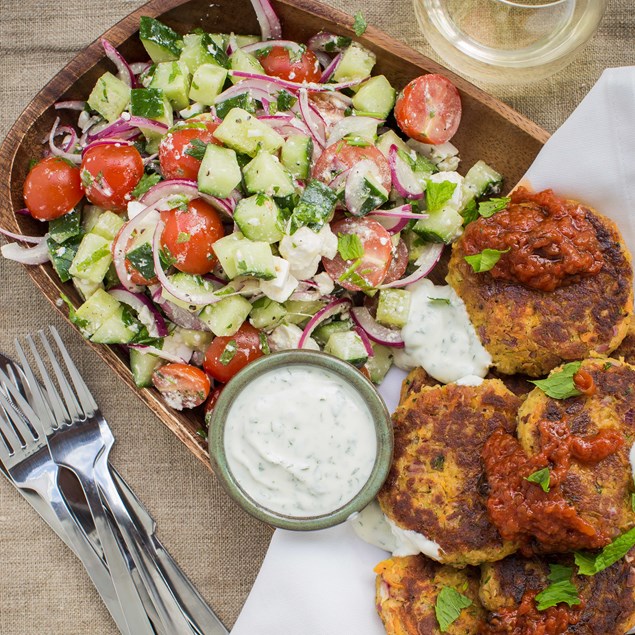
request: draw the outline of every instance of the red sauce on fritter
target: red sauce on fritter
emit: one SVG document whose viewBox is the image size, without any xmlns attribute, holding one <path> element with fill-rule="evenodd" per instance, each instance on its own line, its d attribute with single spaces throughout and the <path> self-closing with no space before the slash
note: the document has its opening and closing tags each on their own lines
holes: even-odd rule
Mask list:
<svg viewBox="0 0 635 635">
<path fill-rule="evenodd" d="M 562 552 L 578 549 L 593 549 L 605 546 L 612 539 L 604 532 L 597 529 L 578 514 L 574 506 L 566 501 L 561 488 L 573 459 L 586 464 L 595 464 L 614 453 L 624 444 L 623 434 L 614 430 L 604 429 L 593 436 L 583 437 L 572 435 L 565 421 L 541 421 L 538 426 L 542 451 L 530 458 L 526 455 L 517 439 L 502 429 L 496 430 L 485 444 L 482 454 L 490 490 L 487 506 L 490 517 L 504 539 L 520 543 L 522 552 L 527 556 L 534 552 Z M 549 491 L 545 492 L 540 484 L 528 481 L 527 477 L 545 467 L 549 467 Z"/>
<path fill-rule="evenodd" d="M 584 599 L 580 604 L 570 608 L 565 604 L 559 604 L 544 611 L 538 611 L 536 607 L 535 598 L 537 591 L 525 591 L 520 604 L 513 608 L 504 608 L 491 614 L 487 623 L 481 627 L 480 635 L 560 635 L 567 632 L 569 626 L 577 624 L 581 617 L 584 606 Z"/>
<path fill-rule="evenodd" d="M 494 278 L 516 282 L 535 289 L 548 292 L 578 281 L 582 278 L 598 274 L 602 268 L 604 261 L 595 229 L 587 219 L 585 209 L 580 205 L 557 197 L 552 190 L 532 193 L 520 186 L 511 194 L 511 201 L 505 209 L 488 218 L 480 218 L 468 225 L 462 238 L 466 255 L 474 255 L 488 248 L 506 252 L 489 272 Z"/>
</svg>

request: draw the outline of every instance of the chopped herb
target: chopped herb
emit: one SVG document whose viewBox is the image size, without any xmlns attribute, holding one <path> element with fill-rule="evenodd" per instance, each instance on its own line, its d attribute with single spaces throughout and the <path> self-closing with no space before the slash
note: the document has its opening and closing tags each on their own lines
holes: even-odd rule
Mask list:
<svg viewBox="0 0 635 635">
<path fill-rule="evenodd" d="M 502 251 L 494 249 L 485 248 L 482 252 L 469 256 L 464 257 L 475 273 L 482 273 L 490 270 L 497 264 L 502 254 L 509 252 L 509 249 Z"/>
<path fill-rule="evenodd" d="M 367 23 L 361 11 L 359 11 L 354 15 L 354 20 L 353 29 L 357 37 L 361 37 L 365 32 L 367 28 Z"/>
<path fill-rule="evenodd" d="M 437 455 L 431 462 L 431 468 L 436 471 L 443 471 L 444 467 L 445 457 L 442 455 Z"/>
<path fill-rule="evenodd" d="M 228 342 L 219 358 L 220 363 L 225 366 L 229 364 L 232 360 L 237 352 L 238 348 L 236 340 L 233 339 Z"/>
<path fill-rule="evenodd" d="M 198 160 L 202 161 L 207 147 L 207 144 L 200 139 L 194 137 L 191 141 L 184 153 Z"/>
<path fill-rule="evenodd" d="M 277 94 L 276 101 L 270 104 L 270 113 L 274 114 L 277 112 L 285 111 L 289 111 L 295 104 L 297 100 L 291 93 L 285 90 L 280 90 Z"/>
<path fill-rule="evenodd" d="M 93 184 L 94 180 L 94 179 L 92 175 L 87 169 L 83 169 L 81 172 L 81 177 L 80 175 L 82 186 L 83 184 L 84 189 L 88 189 Z"/>
<path fill-rule="evenodd" d="M 472 601 L 468 598 L 451 587 L 444 586 L 439 593 L 435 605 L 435 612 L 441 633 L 446 632 L 449 626 L 458 619 L 462 610 L 472 605 Z"/>
<path fill-rule="evenodd" d="M 297 49 L 288 49 L 289 58 L 290 64 L 295 64 L 301 61 L 303 56 L 308 48 L 304 44 L 300 44 Z"/>
<path fill-rule="evenodd" d="M 612 363 L 611 362 L 608 362 L 604 363 L 602 368 L 604 372 L 608 370 L 612 367 Z"/>
<path fill-rule="evenodd" d="M 155 173 L 153 174 L 144 174 L 141 179 L 138 183 L 136 187 L 132 190 L 131 195 L 133 199 L 138 199 L 161 180 L 161 175 Z"/>
<path fill-rule="evenodd" d="M 256 195 L 256 204 L 259 206 L 263 206 L 266 202 L 268 198 L 264 193 L 261 192 Z"/>
<path fill-rule="evenodd" d="M 451 305 L 451 303 L 450 299 L 446 298 L 435 298 L 429 297 L 428 300 L 429 303 L 434 304 Z"/>
<path fill-rule="evenodd" d="M 344 137 L 345 141 L 349 146 L 358 147 L 369 147 L 373 143 L 369 140 L 354 134 L 349 134 Z"/>
<path fill-rule="evenodd" d="M 546 467 L 533 473 L 526 477 L 527 481 L 538 484 L 542 488 L 545 493 L 550 491 L 550 469 Z"/>
<path fill-rule="evenodd" d="M 357 286 L 363 290 L 368 290 L 372 288 L 366 280 L 356 272 L 362 262 L 360 258 L 353 263 L 338 279 L 339 282 L 347 281 Z"/>
<path fill-rule="evenodd" d="M 571 581 L 573 569 L 562 565 L 554 564 L 549 566 L 550 570 L 548 578 L 552 583 L 540 593 L 536 595 L 537 609 L 543 611 L 560 603 L 565 603 L 571 606 L 577 605 L 581 603 L 577 589 Z"/>
<path fill-rule="evenodd" d="M 335 52 L 347 47 L 351 44 L 352 40 L 350 37 L 344 36 L 332 36 L 334 38 L 324 43 L 324 50 L 327 52 Z"/>
<path fill-rule="evenodd" d="M 573 379 L 574 375 L 580 370 L 581 362 L 571 362 L 564 365 L 561 370 L 553 373 L 547 378 L 543 380 L 534 380 L 530 382 L 537 386 L 550 397 L 557 399 L 567 399 L 567 398 L 580 395 L 581 393 L 577 388 Z"/>
<path fill-rule="evenodd" d="M 354 234 L 346 234 L 338 233 L 338 251 L 343 260 L 356 260 L 360 258 L 364 255 L 364 247 L 358 235 Z"/>
<path fill-rule="evenodd" d="M 264 332 L 260 331 L 259 334 L 260 344 L 260 348 L 263 354 L 268 356 L 271 352 L 269 344 L 266 336 Z"/>
<path fill-rule="evenodd" d="M 94 251 L 84 260 L 76 264 L 75 267 L 78 272 L 86 271 L 102 259 L 106 257 L 110 256 L 111 252 L 110 243 L 99 248 Z"/>
<path fill-rule="evenodd" d="M 580 575 L 593 575 L 607 568 L 625 556 L 632 547 L 635 546 L 635 527 L 620 536 L 613 542 L 603 548 L 599 553 L 594 554 L 575 552 L 575 562 L 578 566 Z"/>
<path fill-rule="evenodd" d="M 31 171 L 39 162 L 40 161 L 34 158 L 29 159 L 29 163 L 28 170 Z"/>
<path fill-rule="evenodd" d="M 155 277 L 156 274 L 154 266 L 152 247 L 148 241 L 140 245 L 126 254 L 126 259 L 134 269 L 138 271 L 146 280 L 150 280 Z"/>
<path fill-rule="evenodd" d="M 463 227 L 474 221 L 479 218 L 479 211 L 476 202 L 473 198 L 460 212 L 460 214 L 463 218 Z"/>
<path fill-rule="evenodd" d="M 493 198 L 488 201 L 481 202 L 478 206 L 478 212 L 480 216 L 487 218 L 491 217 L 494 214 L 506 208 L 512 199 L 508 197 L 503 197 L 501 198 Z"/>
<path fill-rule="evenodd" d="M 426 186 L 426 198 L 427 210 L 430 212 L 434 212 L 440 210 L 452 197 L 457 186 L 457 184 L 449 181 L 443 181 L 439 183 L 428 182 Z"/>
<path fill-rule="evenodd" d="M 256 57 L 261 58 L 268 56 L 271 52 L 273 47 L 269 46 L 259 49 L 253 53 Z"/>
<path fill-rule="evenodd" d="M 179 232 L 178 234 L 176 243 L 179 244 L 185 243 L 190 241 L 191 237 L 191 234 L 187 232 Z"/>
</svg>

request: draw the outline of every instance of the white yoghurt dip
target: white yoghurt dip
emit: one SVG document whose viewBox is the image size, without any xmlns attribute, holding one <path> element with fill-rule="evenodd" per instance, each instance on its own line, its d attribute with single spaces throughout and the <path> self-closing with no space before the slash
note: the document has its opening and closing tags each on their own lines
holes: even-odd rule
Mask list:
<svg viewBox="0 0 635 635">
<path fill-rule="evenodd" d="M 439 545 L 422 534 L 413 530 L 404 529 L 395 524 L 392 520 L 386 517 L 386 520 L 390 527 L 396 542 L 396 546 L 393 550 L 393 556 L 403 556 L 423 554 L 434 560 L 439 561 L 441 549 Z"/>
<path fill-rule="evenodd" d="M 408 358 L 425 369 L 427 373 L 442 383 L 450 383 L 472 375 L 469 381 L 474 381 L 472 377 L 484 377 L 487 373 L 492 361 L 489 354 L 482 345 L 471 322 L 463 302 L 450 286 L 436 286 L 427 279 L 423 279 L 407 288 L 412 292 L 409 319 L 401 332 L 405 345 L 405 352 Z"/>
<path fill-rule="evenodd" d="M 332 512 L 348 502 L 362 489 L 372 472 L 377 452 L 376 432 L 371 412 L 355 389 L 344 379 L 332 371 L 307 365 L 292 365 L 263 373 L 238 394 L 228 412 L 224 433 L 224 445 L 229 469 L 242 490 L 256 502 L 271 511 L 291 516 L 306 517 Z"/>
</svg>

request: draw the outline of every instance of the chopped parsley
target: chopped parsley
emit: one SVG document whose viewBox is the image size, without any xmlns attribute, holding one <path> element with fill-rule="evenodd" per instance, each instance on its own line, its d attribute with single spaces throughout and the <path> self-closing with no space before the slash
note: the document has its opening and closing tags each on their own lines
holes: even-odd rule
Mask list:
<svg viewBox="0 0 635 635">
<path fill-rule="evenodd" d="M 186 149 L 184 153 L 198 160 L 202 161 L 207 147 L 207 144 L 200 139 L 194 137 Z"/>
<path fill-rule="evenodd" d="M 288 111 L 294 106 L 298 99 L 289 92 L 285 90 L 280 90 L 277 94 L 276 103 L 272 102 L 270 106 L 271 115 L 276 113 L 274 112 Z"/>
<path fill-rule="evenodd" d="M 426 186 L 426 200 L 427 210 L 430 212 L 434 212 L 440 210 L 452 197 L 457 186 L 457 184 L 449 181 L 443 181 L 439 183 L 428 182 Z"/>
<path fill-rule="evenodd" d="M 261 331 L 259 332 L 260 348 L 261 350 L 264 355 L 269 355 L 271 352 L 267 337 L 265 333 Z"/>
<path fill-rule="evenodd" d="M 543 611 L 560 603 L 565 603 L 571 606 L 577 605 L 581 603 L 576 586 L 570 581 L 574 569 L 562 565 L 554 564 L 549 566 L 551 571 L 547 578 L 551 581 L 550 585 L 535 597 L 538 611 Z"/>
<path fill-rule="evenodd" d="M 353 29 L 357 37 L 361 37 L 367 29 L 367 23 L 361 11 L 358 11 L 354 17 Z"/>
<path fill-rule="evenodd" d="M 451 587 L 443 587 L 439 593 L 435 605 L 435 613 L 441 632 L 447 632 L 448 627 L 458 619 L 462 610 L 472 605 L 472 601 L 468 598 Z"/>
<path fill-rule="evenodd" d="M 431 297 L 427 299 L 430 304 L 448 305 L 452 305 L 450 299 L 446 298 L 433 298 Z"/>
<path fill-rule="evenodd" d="M 225 366 L 231 362 L 235 355 L 238 349 L 237 343 L 235 339 L 231 339 L 226 345 L 225 348 L 219 358 L 220 363 Z"/>
<path fill-rule="evenodd" d="M 307 49 L 307 48 L 304 44 L 300 44 L 297 49 L 288 49 L 289 59 L 290 63 L 293 64 L 300 62 Z"/>
<path fill-rule="evenodd" d="M 338 279 L 339 282 L 347 281 L 363 290 L 368 290 L 372 288 L 370 284 L 357 271 L 362 262 L 362 258 L 358 258 Z"/>
<path fill-rule="evenodd" d="M 476 202 L 473 198 L 460 212 L 460 215 L 464 218 L 463 225 L 465 227 L 470 223 L 478 219 L 479 213 Z"/>
<path fill-rule="evenodd" d="M 512 199 L 508 197 L 502 197 L 500 198 L 493 198 L 488 201 L 481 202 L 478 206 L 478 211 L 479 215 L 485 218 L 489 218 L 496 213 L 505 209 Z"/>
<path fill-rule="evenodd" d="M 343 260 L 356 260 L 360 258 L 364 255 L 364 247 L 358 235 L 354 234 L 346 234 L 338 233 L 338 251 Z"/>
<path fill-rule="evenodd" d="M 574 378 L 575 374 L 580 370 L 581 362 L 569 362 L 564 365 L 561 370 L 553 373 L 547 378 L 543 380 L 534 380 L 530 382 L 537 386 L 550 397 L 557 399 L 566 399 L 570 397 L 577 396 L 581 394 L 575 385 Z"/>
<path fill-rule="evenodd" d="M 485 248 L 482 252 L 469 256 L 464 257 L 465 261 L 470 265 L 475 273 L 482 273 L 491 270 L 498 262 L 502 254 L 507 253 L 510 249 L 502 251 L 501 250 Z"/>
<path fill-rule="evenodd" d="M 590 576 L 600 572 L 607 568 L 625 556 L 632 547 L 635 546 L 635 527 L 619 537 L 596 554 L 592 554 L 579 552 L 575 552 L 575 562 L 578 567 L 580 575 Z"/>
<path fill-rule="evenodd" d="M 131 193 L 132 198 L 138 199 L 161 180 L 161 175 L 154 173 L 156 174 L 144 174 L 136 186 Z"/>
<path fill-rule="evenodd" d="M 527 481 L 538 484 L 542 488 L 544 492 L 550 492 L 550 472 L 549 468 L 545 467 L 529 475 L 526 479 Z"/>
<path fill-rule="evenodd" d="M 189 242 L 191 238 L 191 234 L 190 233 L 181 231 L 178 234 L 176 242 L 178 244 Z"/>
</svg>

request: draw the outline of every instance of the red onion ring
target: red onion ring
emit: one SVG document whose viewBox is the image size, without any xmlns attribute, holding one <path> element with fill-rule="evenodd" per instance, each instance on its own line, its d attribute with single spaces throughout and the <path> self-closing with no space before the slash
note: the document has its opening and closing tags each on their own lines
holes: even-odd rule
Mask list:
<svg viewBox="0 0 635 635">
<path fill-rule="evenodd" d="M 65 109 L 72 110 L 81 111 L 85 109 L 86 103 L 85 101 L 77 100 L 68 100 L 66 101 L 62 101 L 55 103 L 54 108 L 57 110 Z"/>
<path fill-rule="evenodd" d="M 119 79 L 129 87 L 133 88 L 137 86 L 135 75 L 126 61 L 113 45 L 105 39 L 101 39 L 101 43 L 104 49 L 106 55 L 115 65 L 117 69 L 117 75 Z"/>
<path fill-rule="evenodd" d="M 277 39 L 275 40 L 270 40 L 248 44 L 240 48 L 246 53 L 253 53 L 262 49 L 276 46 L 277 47 L 281 47 L 292 51 L 298 53 L 303 50 L 302 45 L 294 41 Z"/>
<path fill-rule="evenodd" d="M 437 264 L 443 251 L 444 245 L 441 243 L 428 243 L 426 249 L 416 261 L 415 264 L 417 268 L 414 272 L 405 278 L 378 286 L 379 289 L 398 288 L 412 284 L 427 276 Z"/>
<path fill-rule="evenodd" d="M 391 218 L 399 218 L 411 220 L 419 220 L 428 218 L 428 214 L 411 212 L 412 208 L 411 204 L 405 204 L 389 210 L 380 209 L 373 211 L 373 215 L 381 216 Z"/>
<path fill-rule="evenodd" d="M 282 30 L 280 22 L 269 1 L 270 0 L 250 0 L 254 9 L 260 27 L 263 40 L 277 39 L 281 38 Z"/>
<path fill-rule="evenodd" d="M 253 98 L 259 101 L 266 99 L 273 101 L 277 99 L 276 95 L 280 89 L 278 85 L 270 80 L 269 76 L 263 76 L 259 75 L 257 79 L 247 79 L 239 82 L 218 95 L 214 100 L 216 104 L 221 103 L 226 100 L 248 92 Z"/>
<path fill-rule="evenodd" d="M 170 321 L 183 328 L 204 331 L 210 331 L 209 326 L 200 320 L 196 314 L 185 309 L 162 297 L 162 289 L 161 285 L 157 285 L 156 289 L 153 291 L 152 298 L 155 303 L 159 305 Z"/>
<path fill-rule="evenodd" d="M 235 77 L 243 77 L 247 79 L 270 81 L 276 85 L 296 91 L 302 88 L 312 92 L 330 92 L 337 91 L 356 86 L 368 81 L 369 77 L 362 78 L 339 83 L 325 84 L 306 82 L 301 83 L 288 81 L 277 77 L 273 77 L 257 73 L 232 70 L 229 75 Z"/>
<path fill-rule="evenodd" d="M 298 348 L 303 348 L 317 326 L 327 319 L 337 314 L 350 310 L 351 302 L 349 299 L 343 298 L 332 302 L 317 312 L 308 322 L 302 334 L 298 343 Z"/>
<path fill-rule="evenodd" d="M 82 156 L 91 149 L 98 146 L 107 145 L 124 145 L 129 146 L 134 145 L 132 141 L 124 139 L 108 138 L 101 138 L 97 140 L 92 142 L 85 146 L 82 150 Z"/>
<path fill-rule="evenodd" d="M 171 179 L 158 183 L 152 187 L 141 197 L 140 202 L 146 205 L 152 205 L 161 199 L 167 199 L 173 196 L 182 196 L 190 200 L 196 198 L 202 198 L 208 202 L 218 210 L 232 217 L 237 200 L 233 192 L 227 199 L 221 199 L 210 195 L 204 194 L 198 191 L 198 186 L 195 181 L 184 179 Z"/>
<path fill-rule="evenodd" d="M 368 357 L 374 357 L 374 351 L 368 335 L 359 325 L 356 325 L 355 330 L 358 334 L 366 350 Z"/>
<path fill-rule="evenodd" d="M 353 307 L 350 312 L 354 322 L 367 334 L 370 339 L 380 344 L 391 347 L 402 348 L 404 344 L 400 331 L 388 328 L 381 325 L 374 319 L 366 307 Z"/>
<path fill-rule="evenodd" d="M 321 51 L 322 52 L 342 52 L 346 47 L 339 47 L 337 43 L 342 36 L 338 36 L 326 31 L 321 31 L 308 40 L 308 48 L 315 52 Z M 328 51 L 327 51 L 326 46 L 331 44 Z"/>
<path fill-rule="evenodd" d="M 32 244 L 39 244 L 45 240 L 47 236 L 31 236 L 14 233 L 10 231 L 4 229 L 0 227 L 0 233 L 14 240 Z"/>
<path fill-rule="evenodd" d="M 323 72 L 318 82 L 324 83 L 328 82 L 332 76 L 340 62 L 342 58 L 342 53 L 338 53 L 328 65 Z"/>
<path fill-rule="evenodd" d="M 304 120 L 310 131 L 312 137 L 315 142 L 320 148 L 324 148 L 326 144 L 326 127 L 322 119 L 310 106 L 308 100 L 308 92 L 304 89 L 299 89 L 299 104 L 300 112 Z"/>
<path fill-rule="evenodd" d="M 81 163 L 81 155 L 67 152 L 67 150 L 58 148 L 54 142 L 54 138 L 59 134 L 63 134 L 65 130 L 68 132 L 69 128 L 65 126 L 58 130 L 60 119 L 58 116 L 55 121 L 48 138 L 48 143 L 50 150 L 53 155 L 70 161 L 73 163 L 77 164 Z M 69 147 L 69 143 L 64 147 L 69 149 L 75 145 L 77 140 L 76 134 L 72 131 L 75 139 L 74 143 Z"/>
<path fill-rule="evenodd" d="M 47 242 L 43 239 L 39 244 L 31 248 L 22 247 L 16 243 L 10 243 L 4 244 L 0 247 L 0 251 L 5 258 L 27 265 L 38 265 L 46 263 L 50 260 Z"/>
<path fill-rule="evenodd" d="M 408 199 L 421 199 L 424 195 L 424 191 L 421 185 L 417 180 L 412 170 L 398 154 L 398 147 L 394 144 L 389 147 L 388 158 L 394 187 L 401 196 Z"/>
<path fill-rule="evenodd" d="M 122 287 L 116 287 L 108 291 L 109 294 L 120 302 L 129 306 L 137 312 L 137 316 L 139 320 L 147 329 L 150 337 L 164 337 L 168 335 L 168 330 L 163 318 L 154 305 L 145 295 L 138 293 L 133 293 Z"/>
</svg>

